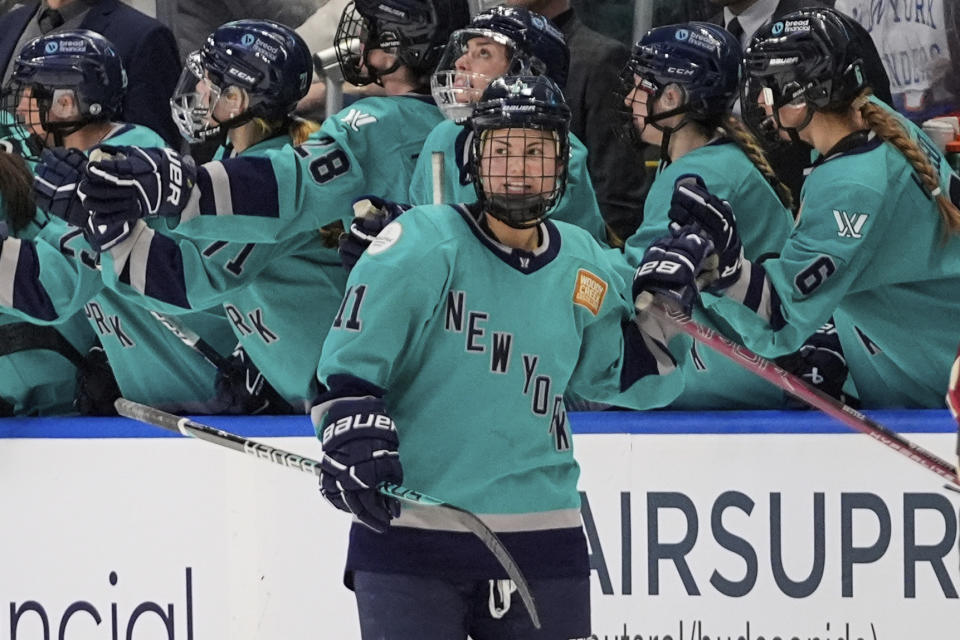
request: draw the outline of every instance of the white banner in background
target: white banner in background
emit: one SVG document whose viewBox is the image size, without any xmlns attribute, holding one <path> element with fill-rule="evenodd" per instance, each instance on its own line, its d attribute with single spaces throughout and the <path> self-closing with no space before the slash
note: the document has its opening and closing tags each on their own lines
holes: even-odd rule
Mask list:
<svg viewBox="0 0 960 640">
<path fill-rule="evenodd" d="M 949 52 L 945 27 L 943 3 L 951 0 L 837 0 L 834 7 L 858 20 L 869 32 L 879 51 L 890 80 L 892 94 L 903 93 L 907 109 L 920 109 L 923 92 L 927 90 L 937 78 L 949 69 Z"/>
<path fill-rule="evenodd" d="M 957 538 L 957 501 L 931 473 L 859 435 L 580 435 L 575 444 L 584 469 L 585 519 L 592 552 L 594 638 L 606 640 L 912 640 L 956 637 L 960 613 Z M 184 439 L 0 440 L 1 513 L 0 640 L 146 640 L 347 639 L 359 637 L 353 596 L 341 583 L 348 519 L 321 500 L 313 478 L 202 443 Z M 315 439 L 282 438 L 263 441 L 310 456 L 319 453 Z M 918 435 L 914 440 L 946 457 L 952 453 L 954 436 Z"/>
</svg>

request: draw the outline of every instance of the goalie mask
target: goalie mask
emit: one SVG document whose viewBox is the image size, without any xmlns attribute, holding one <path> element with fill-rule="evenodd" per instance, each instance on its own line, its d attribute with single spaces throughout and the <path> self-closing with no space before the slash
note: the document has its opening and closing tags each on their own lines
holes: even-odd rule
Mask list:
<svg viewBox="0 0 960 640">
<path fill-rule="evenodd" d="M 225 136 L 229 129 L 240 126 L 254 118 L 277 119 L 288 116 L 302 97 L 306 95 L 312 80 L 313 66 L 309 48 L 298 34 L 286 26 L 267 20 L 239 20 L 224 24 L 211 34 L 202 48 L 188 55 L 178 84 L 170 101 L 172 116 L 183 137 L 191 143 Z"/>
<path fill-rule="evenodd" d="M 345 80 L 355 85 L 380 84 L 381 78 L 404 66 L 412 70 L 416 75 L 425 76 L 433 71 L 452 32 L 467 25 L 470 16 L 467 0 L 355 0 L 344 8 L 335 36 L 334 43 L 340 68 Z M 396 57 L 392 65 L 385 69 L 375 69 L 369 64 L 369 51 L 381 50 Z"/>
<path fill-rule="evenodd" d="M 120 110 L 127 85 L 127 79 L 120 57 L 110 42 L 97 33 L 87 30 L 70 30 L 36 38 L 23 47 L 14 63 L 10 78 L 3 90 L 2 110 L 14 116 L 24 135 L 29 135 L 36 144 L 29 144 L 33 152 L 41 146 L 63 146 L 63 138 L 91 123 L 107 121 Z"/>
<path fill-rule="evenodd" d="M 548 75 L 562 91 L 567 79 L 569 64 L 569 52 L 563 34 L 545 17 L 521 7 L 498 6 L 474 17 L 468 26 L 452 34 L 431 81 L 431 88 L 434 99 L 447 118 L 463 123 L 469 116 L 474 104 L 493 78 L 503 75 Z"/>
<path fill-rule="evenodd" d="M 484 211 L 514 228 L 526 228 L 538 224 L 559 201 L 566 187 L 569 140 L 570 111 L 559 88 L 547 76 L 504 76 L 493 81 L 483 93 L 470 119 L 473 134 L 472 173 L 479 202 Z"/>
<path fill-rule="evenodd" d="M 844 20 L 834 11 L 827 9 L 801 9 L 765 25 L 753 37 L 744 58 L 746 78 L 743 88 L 742 104 L 757 105 L 763 110 L 763 118 L 748 117 L 745 109 L 745 120 L 757 134 L 768 137 L 780 130 L 786 131 L 792 141 L 799 142 L 798 132 L 807 126 L 816 110 L 844 110 L 866 85 L 863 55 L 857 36 L 849 30 Z M 807 110 L 803 120 L 793 127 L 782 126 L 780 110 L 785 107 Z"/>
</svg>

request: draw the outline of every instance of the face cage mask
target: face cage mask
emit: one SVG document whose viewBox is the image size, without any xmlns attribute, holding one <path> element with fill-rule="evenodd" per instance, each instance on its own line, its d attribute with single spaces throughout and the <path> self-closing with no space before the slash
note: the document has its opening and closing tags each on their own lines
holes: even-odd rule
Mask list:
<svg viewBox="0 0 960 640">
<path fill-rule="evenodd" d="M 502 75 L 511 74 L 535 75 L 534 70 L 522 68 L 527 65 L 517 65 L 516 46 L 512 39 L 493 31 L 476 29 L 468 30 L 464 29 L 453 33 L 431 79 L 431 93 L 436 103 L 446 118 L 462 124 L 469 118 L 475 104 L 480 98 L 483 91 L 493 79 Z M 489 75 L 471 71 L 460 71 L 456 69 L 456 62 L 463 56 L 467 54 L 469 41 L 476 38 L 485 38 L 505 47 L 506 68 L 500 73 Z M 535 71 L 542 74 L 543 69 Z"/>
<path fill-rule="evenodd" d="M 555 154 L 554 171 L 547 171 L 545 165 L 549 156 L 541 156 L 539 172 L 527 175 L 527 164 L 530 160 L 527 154 L 495 155 L 498 144 L 494 140 L 504 142 L 518 135 L 513 132 L 506 137 L 493 138 L 493 132 L 504 129 L 486 129 L 475 132 L 473 143 L 474 171 L 474 184 L 482 210 L 511 227 L 519 229 L 529 228 L 538 224 L 549 215 L 564 193 L 567 180 L 567 146 L 561 143 L 559 133 L 552 129 L 518 128 L 511 131 L 520 131 L 526 148 L 529 131 L 550 131 L 553 136 L 552 148 Z M 506 192 L 496 193 L 491 182 L 505 182 Z M 519 163 L 523 165 L 523 172 L 518 174 L 511 172 L 512 163 Z M 502 165 L 502 172 L 493 173 L 495 164 Z M 544 140 L 539 135 L 534 140 Z M 546 188 L 551 181 L 553 188 Z"/>
<path fill-rule="evenodd" d="M 191 144 L 200 143 L 212 137 L 225 134 L 221 123 L 216 121 L 213 116 L 214 109 L 222 94 L 220 87 L 206 76 L 201 60 L 200 51 L 194 51 L 187 56 L 184 67 L 170 101 L 171 115 L 183 138 Z M 202 84 L 208 89 L 203 93 L 197 88 Z M 211 126 L 210 121 L 217 122 Z"/>
<path fill-rule="evenodd" d="M 399 34 L 392 32 L 383 32 L 378 34 L 369 21 L 355 9 L 355 3 L 350 3 L 343 9 L 334 40 L 334 44 L 341 73 L 347 82 L 359 86 L 374 84 L 382 84 L 381 78 L 399 69 L 403 63 L 399 55 L 401 39 Z M 377 70 L 369 65 L 367 55 L 371 49 L 380 49 L 397 57 L 389 69 Z"/>
</svg>

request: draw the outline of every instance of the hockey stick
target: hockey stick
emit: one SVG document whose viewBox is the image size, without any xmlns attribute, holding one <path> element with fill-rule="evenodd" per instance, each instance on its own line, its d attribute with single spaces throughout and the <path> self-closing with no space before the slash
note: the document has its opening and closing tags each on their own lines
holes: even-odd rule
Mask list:
<svg viewBox="0 0 960 640">
<path fill-rule="evenodd" d="M 322 471 L 320 461 L 272 447 L 240 436 L 138 403 L 120 397 L 115 403 L 116 410 L 122 416 L 228 448 L 318 477 Z M 468 511 L 400 485 L 391 483 L 381 483 L 378 487 L 379 492 L 408 504 L 435 509 L 453 521 L 475 534 L 491 552 L 515 584 L 532 622 L 538 630 L 541 626 L 533 596 L 526 580 L 513 558 L 494 532 L 475 515 Z"/>
<path fill-rule="evenodd" d="M 737 363 L 741 366 L 794 396 L 799 400 L 831 416 L 855 430 L 868 435 L 952 483 L 960 486 L 956 467 L 932 453 L 869 418 L 855 409 L 808 385 L 803 381 L 770 361 L 699 323 L 660 299 L 645 293 L 638 296 L 636 304 L 638 310 L 648 311 L 659 320 L 675 323 L 683 332 Z"/>
<path fill-rule="evenodd" d="M 444 151 L 434 151 L 431 155 L 432 183 L 432 198 L 433 204 L 443 204 L 444 200 Z"/>
</svg>

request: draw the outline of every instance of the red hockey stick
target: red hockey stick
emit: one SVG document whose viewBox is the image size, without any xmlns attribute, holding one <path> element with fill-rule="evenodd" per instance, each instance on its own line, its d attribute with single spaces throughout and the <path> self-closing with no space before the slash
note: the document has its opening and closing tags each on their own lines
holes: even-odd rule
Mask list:
<svg viewBox="0 0 960 640">
<path fill-rule="evenodd" d="M 674 323 L 685 333 L 792 395 L 801 401 L 827 414 L 854 429 L 868 435 L 935 473 L 955 485 L 960 486 L 956 467 L 932 453 L 869 418 L 855 409 L 812 387 L 770 361 L 693 320 L 688 316 L 657 299 L 643 300 L 640 296 L 637 301 L 637 307 L 654 315 L 657 319 Z"/>
</svg>

